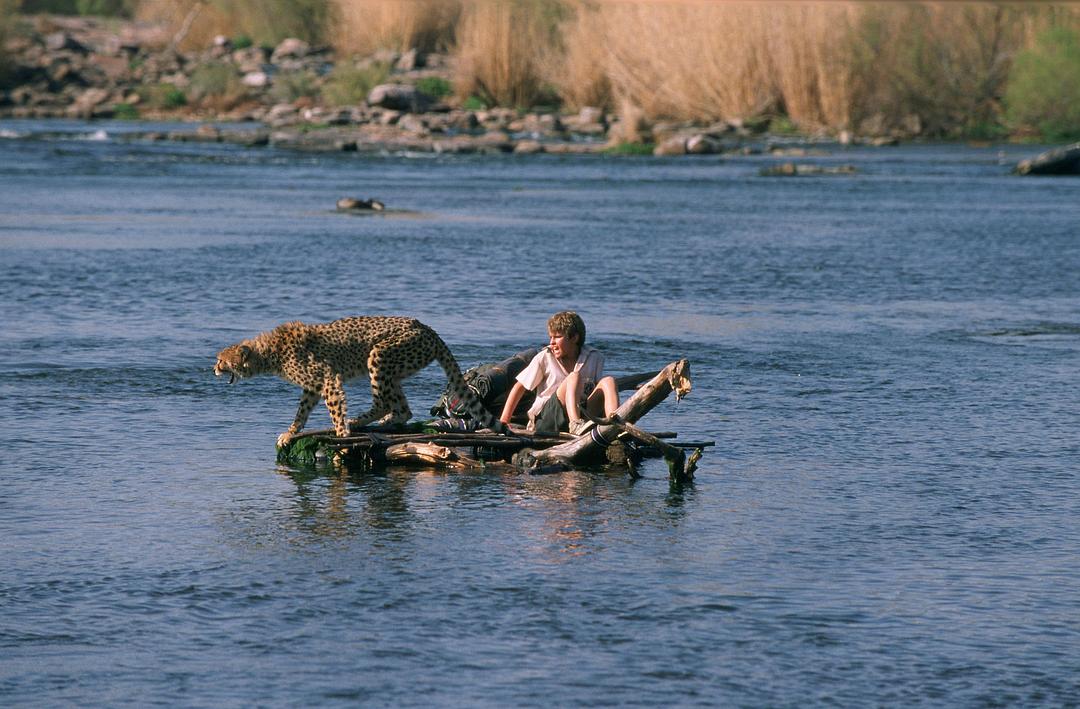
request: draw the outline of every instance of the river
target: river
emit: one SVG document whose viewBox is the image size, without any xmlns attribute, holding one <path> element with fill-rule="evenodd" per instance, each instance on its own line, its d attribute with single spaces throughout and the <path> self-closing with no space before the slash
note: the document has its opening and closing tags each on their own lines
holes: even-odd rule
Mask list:
<svg viewBox="0 0 1080 709">
<path fill-rule="evenodd" d="M 1080 179 L 1011 177 L 1009 166 L 1039 150 L 1030 146 L 912 145 L 882 148 L 828 146 L 826 155 L 679 158 L 310 154 L 230 145 L 139 141 L 136 124 L 0 121 L 0 400 L 5 411 L 0 501 L 0 702 L 7 706 L 839 706 L 1071 706 L 1080 703 L 1080 228 Z M 405 314 L 433 326 L 467 368 L 544 342 L 546 317 L 566 307 L 579 311 L 612 374 L 643 372 L 688 357 L 695 389 L 683 402 L 665 401 L 640 424 L 709 442 L 693 486 L 671 487 L 662 461 L 647 462 L 638 481 L 616 472 L 577 471 L 537 476 L 407 469 L 362 473 L 276 465 L 273 440 L 292 422 L 299 391 L 271 377 L 228 385 L 211 372 L 218 349 L 289 320 L 323 321 L 355 314 Z M 854 165 L 854 175 L 760 177 L 760 167 L 791 159 L 827 166 Z M 432 366 L 405 385 L 414 412 L 423 413 L 441 392 L 442 373 Z M 391 210 L 374 216 L 338 214 L 333 204 L 343 196 L 378 198 Z M 352 383 L 353 412 L 368 400 L 365 384 Z M 330 425 L 321 406 L 310 425 Z"/>
</svg>

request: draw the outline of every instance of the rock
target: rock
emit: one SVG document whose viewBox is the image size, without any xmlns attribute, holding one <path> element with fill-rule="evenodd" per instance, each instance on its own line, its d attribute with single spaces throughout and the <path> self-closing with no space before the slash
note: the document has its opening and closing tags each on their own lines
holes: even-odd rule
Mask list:
<svg viewBox="0 0 1080 709">
<path fill-rule="evenodd" d="M 359 200 L 354 198 L 345 197 L 338 200 L 336 204 L 337 211 L 384 211 L 385 205 L 381 202 L 374 199 Z M 355 150 L 356 146 L 353 142 L 353 149 Z"/>
<path fill-rule="evenodd" d="M 419 116 L 411 114 L 405 114 L 398 120 L 397 125 L 401 130 L 418 135 L 427 135 L 429 132 L 429 128 L 425 120 Z"/>
<path fill-rule="evenodd" d="M 520 140 L 515 146 L 513 150 L 514 154 L 535 154 L 544 152 L 544 146 L 539 141 L 533 140 Z"/>
<path fill-rule="evenodd" d="M 307 56 L 311 50 L 310 44 L 298 38 L 286 38 L 280 42 L 274 50 L 271 56 L 271 61 L 275 63 L 288 58 L 298 59 Z"/>
<path fill-rule="evenodd" d="M 297 108 L 291 104 L 287 103 L 281 103 L 273 106 L 267 113 L 264 119 L 265 122 L 272 126 L 278 127 L 292 124 L 298 121 L 299 117 Z"/>
<path fill-rule="evenodd" d="M 366 100 L 369 105 L 406 112 L 422 113 L 428 110 L 433 103 L 431 98 L 412 85 L 406 84 L 384 84 L 373 87 Z"/>
<path fill-rule="evenodd" d="M 857 170 L 854 165 L 822 166 L 787 162 L 774 166 L 761 168 L 759 172 L 760 176 L 784 176 L 788 177 L 795 176 L 824 175 L 848 175 L 855 174 Z"/>
<path fill-rule="evenodd" d="M 686 154 L 713 154 L 720 151 L 720 144 L 711 138 L 703 134 L 699 134 L 690 137 L 686 142 L 685 148 Z"/>
<path fill-rule="evenodd" d="M 128 58 L 123 56 L 105 55 L 93 55 L 91 62 L 102 71 L 108 81 L 117 82 L 125 80 L 130 74 L 130 62 Z"/>
<path fill-rule="evenodd" d="M 475 112 L 461 110 L 451 111 L 448 117 L 447 127 L 460 131 L 474 131 L 479 127 L 480 123 Z"/>
<path fill-rule="evenodd" d="M 109 99 L 111 93 L 107 90 L 102 88 L 89 88 L 78 95 L 75 101 L 68 109 L 68 115 L 87 118 L 94 116 L 95 110 Z"/>
<path fill-rule="evenodd" d="M 220 142 L 222 138 L 221 130 L 210 124 L 202 124 L 195 130 L 195 136 L 197 140 L 209 142 Z"/>
<path fill-rule="evenodd" d="M 1014 169 L 1015 173 L 1021 175 L 1080 175 L 1080 142 L 1071 145 L 1046 151 L 1033 158 L 1021 161 Z"/>
<path fill-rule="evenodd" d="M 75 39 L 70 34 L 61 31 L 52 33 L 45 37 L 45 46 L 48 51 L 53 52 L 63 51 L 86 52 L 87 48 Z"/>
<path fill-rule="evenodd" d="M 263 66 L 267 60 L 266 51 L 260 47 L 248 47 L 250 48 L 239 49 L 234 51 L 231 56 L 233 62 L 242 73 L 248 73 L 265 70 Z"/>
<path fill-rule="evenodd" d="M 687 142 L 682 136 L 675 136 L 667 139 L 657 145 L 654 149 L 653 154 L 657 156 L 668 156 L 685 155 L 687 152 Z"/>
<path fill-rule="evenodd" d="M 606 123 L 604 111 L 600 108 L 587 106 L 581 108 L 577 116 L 577 123 L 584 124 L 590 124 L 595 123 L 602 124 Z"/>
<path fill-rule="evenodd" d="M 398 71 L 403 72 L 408 72 L 423 67 L 424 64 L 422 55 L 420 55 L 417 49 L 414 48 L 407 51 L 400 56 L 394 64 L 394 68 Z"/>
<path fill-rule="evenodd" d="M 267 73 L 260 71 L 253 71 L 243 75 L 241 82 L 243 85 L 251 88 L 266 88 L 270 83 L 270 78 Z"/>
</svg>

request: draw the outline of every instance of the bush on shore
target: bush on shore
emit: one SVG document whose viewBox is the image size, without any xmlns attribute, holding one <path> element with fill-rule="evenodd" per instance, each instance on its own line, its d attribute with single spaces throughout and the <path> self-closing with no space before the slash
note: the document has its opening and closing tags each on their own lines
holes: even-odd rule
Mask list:
<svg viewBox="0 0 1080 709">
<path fill-rule="evenodd" d="M 1017 130 L 1034 129 L 1043 137 L 1052 141 L 1080 140 L 1080 35 L 1075 31 L 1060 27 L 1041 34 L 1033 47 L 1016 56 L 1009 78 L 1006 94 L 1009 121 Z"/>
</svg>

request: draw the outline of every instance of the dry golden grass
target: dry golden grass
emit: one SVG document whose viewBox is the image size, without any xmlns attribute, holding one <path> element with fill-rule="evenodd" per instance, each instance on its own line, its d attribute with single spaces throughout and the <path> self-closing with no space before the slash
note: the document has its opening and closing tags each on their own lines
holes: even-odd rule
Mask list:
<svg viewBox="0 0 1080 709">
<path fill-rule="evenodd" d="M 166 23 L 175 35 L 189 22 L 179 48 L 190 50 L 206 48 L 217 34 L 233 38 L 245 36 L 257 44 L 272 46 L 286 37 L 296 37 L 312 42 L 321 42 L 330 23 L 333 9 L 328 0 L 217 0 L 210 2 L 203 0 L 142 0 L 136 12 L 137 19 Z"/>
<path fill-rule="evenodd" d="M 878 130 L 903 125 L 937 135 L 989 121 L 998 110 L 996 103 L 1007 75 L 1010 58 L 1049 25 L 1075 25 L 1080 8 L 1067 4 L 855 2 L 724 2 L 637 0 L 581 2 L 562 30 L 565 62 L 556 86 L 572 104 L 606 99 L 608 107 L 641 112 L 647 117 L 702 120 L 751 118 L 781 111 L 803 128 L 839 130 L 868 125 Z"/>
<path fill-rule="evenodd" d="M 334 0 L 337 20 L 328 38 L 339 52 L 346 55 L 368 55 L 380 49 L 403 51 L 415 48 L 425 52 L 446 50 L 453 44 L 456 26 L 462 11 L 462 0 Z"/>
<path fill-rule="evenodd" d="M 472 0 L 465 4 L 457 31 L 455 50 L 457 57 L 456 91 L 461 97 L 476 96 L 490 103 L 508 106 L 530 106 L 542 95 L 548 67 L 552 65 L 558 14 L 562 6 L 559 0 Z"/>
<path fill-rule="evenodd" d="M 451 50 L 457 57 L 456 90 L 460 97 L 476 95 L 493 104 L 528 107 L 552 86 L 569 108 L 593 104 L 645 119 L 741 120 L 782 113 L 804 129 L 884 130 L 901 125 L 940 135 L 995 121 L 1012 57 L 1050 26 L 1080 27 L 1080 4 L 1058 3 L 789 1 L 621 0 L 215 0 L 206 3 L 187 36 L 186 47 L 204 47 L 215 34 L 244 35 L 265 44 L 287 35 L 331 42 L 341 55 L 367 54 L 379 49 Z M 143 0 L 140 15 L 169 18 L 177 28 L 194 1 Z"/>
</svg>

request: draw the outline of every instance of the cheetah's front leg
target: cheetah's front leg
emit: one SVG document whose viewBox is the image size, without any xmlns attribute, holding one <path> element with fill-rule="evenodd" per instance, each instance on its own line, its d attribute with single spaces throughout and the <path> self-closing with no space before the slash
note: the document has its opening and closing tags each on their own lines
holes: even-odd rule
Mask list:
<svg viewBox="0 0 1080 709">
<path fill-rule="evenodd" d="M 294 436 L 302 430 L 308 419 L 310 413 L 319 400 L 319 395 L 317 392 L 305 389 L 302 394 L 294 421 L 287 431 L 280 435 L 277 440 L 277 446 L 280 448 L 286 446 Z"/>
<path fill-rule="evenodd" d="M 339 376 L 328 379 L 324 384 L 323 396 L 335 430 L 335 434 L 339 437 L 346 437 L 350 434 L 347 416 L 347 403 L 342 380 Z"/>
</svg>

